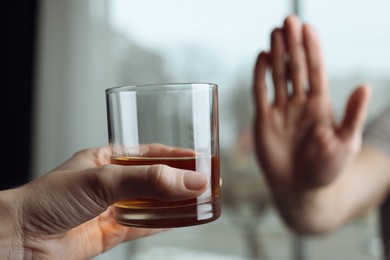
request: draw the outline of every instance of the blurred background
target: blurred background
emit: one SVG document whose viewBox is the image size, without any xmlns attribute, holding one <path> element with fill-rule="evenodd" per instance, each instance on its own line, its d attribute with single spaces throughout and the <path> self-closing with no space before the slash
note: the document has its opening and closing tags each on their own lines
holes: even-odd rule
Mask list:
<svg viewBox="0 0 390 260">
<path fill-rule="evenodd" d="M 280 25 L 288 14 L 295 13 L 316 27 L 321 39 L 329 72 L 331 91 L 337 115 L 341 117 L 345 102 L 352 89 L 362 82 L 370 83 L 374 90 L 368 120 L 374 117 L 390 103 L 390 1 L 338 0 L 319 1 L 297 0 L 249 0 L 237 1 L 215 0 L 164 0 L 69 0 L 65 1 L 45 0 L 31 0 L 21 5 L 13 1 L 3 3 L 3 37 L 2 60 L 4 69 L 2 142 L 7 155 L 3 164 L 1 189 L 18 186 L 47 172 L 70 157 L 79 149 L 108 144 L 104 89 L 115 86 L 163 82 L 213 82 L 219 85 L 221 172 L 224 183 L 222 193 L 222 216 L 218 221 L 197 227 L 181 228 L 121 245 L 96 259 L 236 259 L 381 259 L 381 245 L 377 228 L 377 213 L 370 212 L 336 232 L 324 237 L 304 238 L 293 235 L 277 215 L 269 198 L 267 188 L 253 154 L 251 127 L 252 111 L 251 85 L 253 66 L 258 53 L 269 48 L 269 36 L 272 29 Z"/>
</svg>

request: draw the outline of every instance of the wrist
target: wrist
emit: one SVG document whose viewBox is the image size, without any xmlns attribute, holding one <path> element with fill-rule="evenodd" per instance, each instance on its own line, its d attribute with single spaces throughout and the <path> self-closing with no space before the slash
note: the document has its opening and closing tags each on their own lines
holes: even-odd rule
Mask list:
<svg viewBox="0 0 390 260">
<path fill-rule="evenodd" d="M 276 206 L 286 224 L 295 231 L 301 234 L 311 235 L 315 235 L 327 233 L 335 229 L 337 225 L 337 223 L 332 216 L 337 208 L 330 197 L 333 197 L 334 193 L 329 187 L 325 187 L 321 188 L 305 189 L 287 191 L 283 192 L 275 193 L 274 200 Z"/>
<path fill-rule="evenodd" d="M 19 190 L 17 189 L 8 190 L 0 191 L 0 218 L 1 222 L 0 233 L 0 252 L 2 252 L 2 256 L 6 257 L 6 259 L 22 259 L 24 253 L 23 246 L 22 227 L 21 229 L 22 220 L 21 222 L 22 217 L 20 208 L 20 204 L 18 201 L 20 196 L 18 196 Z"/>
</svg>

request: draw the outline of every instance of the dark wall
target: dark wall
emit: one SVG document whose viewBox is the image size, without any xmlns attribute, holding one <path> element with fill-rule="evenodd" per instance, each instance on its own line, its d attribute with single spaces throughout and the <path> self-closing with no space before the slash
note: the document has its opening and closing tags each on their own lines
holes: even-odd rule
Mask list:
<svg viewBox="0 0 390 260">
<path fill-rule="evenodd" d="M 18 1 L 6 0 L 1 2 L 2 17 L 1 54 L 2 85 L 1 94 L 2 117 L 1 128 L 2 143 L 1 147 L 2 153 L 0 183 L 2 189 L 11 188 L 26 183 L 30 178 L 31 148 L 32 113 L 34 86 L 34 69 L 37 13 L 39 5 L 39 0 Z"/>
</svg>

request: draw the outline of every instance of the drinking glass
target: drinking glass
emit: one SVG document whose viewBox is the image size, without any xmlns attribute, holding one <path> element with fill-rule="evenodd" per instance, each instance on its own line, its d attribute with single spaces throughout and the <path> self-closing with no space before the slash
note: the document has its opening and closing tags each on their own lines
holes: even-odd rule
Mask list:
<svg viewBox="0 0 390 260">
<path fill-rule="evenodd" d="M 123 86 L 106 89 L 106 97 L 109 141 L 111 152 L 111 163 L 122 165 L 144 165 L 163 164 L 173 167 L 195 171 L 208 176 L 209 184 L 205 192 L 196 198 L 182 201 L 168 201 L 156 199 L 140 198 L 119 201 L 114 204 L 114 219 L 122 225 L 152 228 L 164 228 L 189 226 L 207 223 L 218 219 L 221 214 L 220 187 L 219 136 L 218 105 L 218 85 L 211 83 L 166 83 L 158 84 Z"/>
</svg>

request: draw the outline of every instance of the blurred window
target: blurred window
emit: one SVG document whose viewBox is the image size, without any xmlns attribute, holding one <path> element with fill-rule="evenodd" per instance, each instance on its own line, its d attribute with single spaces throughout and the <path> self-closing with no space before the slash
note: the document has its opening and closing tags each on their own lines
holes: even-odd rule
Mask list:
<svg viewBox="0 0 390 260">
<path fill-rule="evenodd" d="M 370 118 L 386 107 L 390 96 L 390 17 L 389 13 L 390 7 L 390 1 L 386 0 L 376 0 L 372 1 L 358 0 L 348 0 L 340 1 L 336 0 L 318 1 L 303 0 L 301 4 L 302 8 L 302 18 L 315 26 L 320 35 L 328 67 L 332 92 L 338 114 L 344 109 L 345 100 L 352 90 L 360 83 L 368 83 L 372 85 L 374 91 L 370 108 L 369 113 Z"/>
<path fill-rule="evenodd" d="M 269 47 L 269 35 L 274 26 L 280 26 L 283 19 L 291 10 L 291 2 L 284 0 L 276 0 L 269 4 L 265 1 L 252 0 L 238 1 L 212 0 L 183 1 L 177 0 L 158 1 L 148 0 L 139 1 L 133 0 L 115 0 L 110 2 L 110 15 L 112 28 L 128 42 L 123 47 L 128 50 L 117 55 L 123 58 L 121 68 L 123 84 L 137 84 L 161 81 L 179 82 L 190 81 L 211 81 L 219 84 L 220 106 L 220 117 L 222 126 L 227 126 L 221 128 L 221 145 L 230 145 L 235 133 L 236 123 L 231 110 L 232 93 L 236 94 L 235 90 L 248 90 L 252 77 L 253 66 L 258 52 Z M 241 108 L 243 114 L 247 106 Z"/>
</svg>

